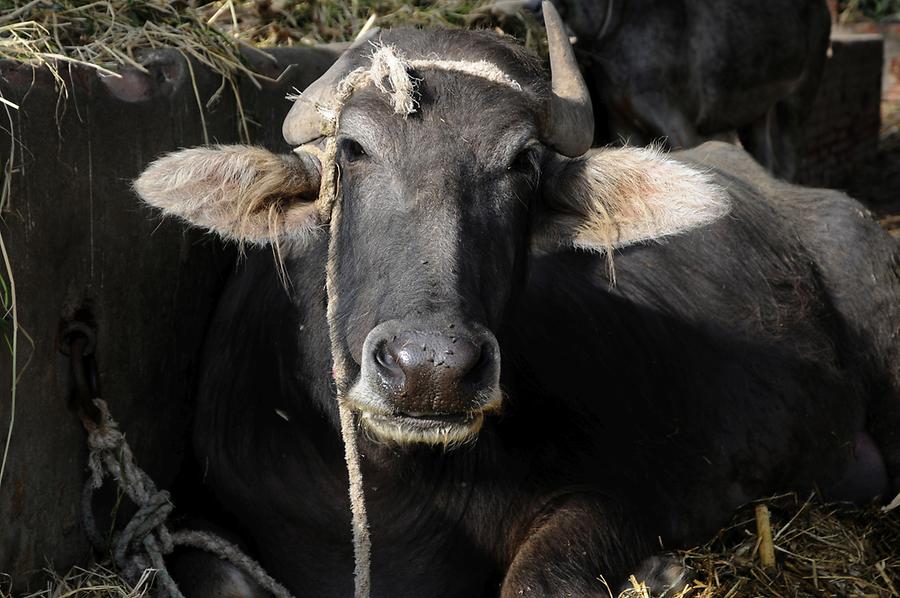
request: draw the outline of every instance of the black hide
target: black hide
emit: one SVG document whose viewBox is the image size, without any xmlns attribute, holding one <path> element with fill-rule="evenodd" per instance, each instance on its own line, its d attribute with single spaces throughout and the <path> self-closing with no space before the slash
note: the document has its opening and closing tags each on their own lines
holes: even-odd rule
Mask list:
<svg viewBox="0 0 900 598">
<path fill-rule="evenodd" d="M 898 250 L 855 202 L 837 192 L 793 187 L 770 180 L 742 151 L 723 145 L 708 145 L 675 156 L 712 170 L 734 200 L 734 213 L 711 226 L 662 243 L 631 247 L 615 256 L 616 286 L 610 285 L 605 257 L 569 251 L 532 259 L 497 332 L 503 358 L 502 383 L 507 396 L 503 414 L 488 419 L 475 444 L 449 452 L 425 447 L 387 447 L 362 439 L 363 471 L 374 547 L 373 597 L 496 596 L 530 586 L 527 596 L 606 595 L 595 579 L 601 574 L 615 587 L 652 552 L 707 538 L 740 503 L 778 491 L 835 488 L 853 462 L 853 440 L 865 432 L 874 436 L 896 485 L 900 471 L 900 404 L 897 369 Z M 291 291 L 281 288 L 270 251 L 251 254 L 227 289 L 210 335 L 197 417 L 196 447 L 208 484 L 254 539 L 264 566 L 299 596 L 344 597 L 352 595 L 352 554 L 346 474 L 331 384 L 323 285 L 325 240 L 306 250 L 287 253 Z M 862 492 L 886 490 L 876 481 Z"/>
<path fill-rule="evenodd" d="M 573 251 L 531 253 L 532 225 L 545 197 L 574 184 L 536 137 L 538 112 L 546 95 L 538 67 L 519 50 L 486 33 L 407 31 L 385 35 L 411 57 L 490 58 L 526 88 L 520 92 L 465 75 L 436 71 L 421 73 L 417 112 L 404 119 L 391 113 L 383 93 L 366 87 L 347 103 L 338 133 L 343 213 L 337 233 L 337 332 L 354 383 L 366 358 L 365 339 L 386 322 L 398 322 L 409 331 L 445 334 L 460 327 L 497 340 L 503 401 L 500 414 L 489 414 L 475 441 L 452 450 L 419 445 L 383 444 L 358 436 L 373 545 L 373 598 L 605 596 L 600 575 L 614 588 L 654 552 L 707 538 L 742 503 L 775 492 L 817 486 L 834 497 L 864 500 L 900 487 L 900 382 L 898 378 L 898 248 L 857 203 L 838 192 L 795 187 L 773 180 L 740 149 L 713 143 L 674 156 L 709 173 L 733 200 L 733 212 L 709 226 L 657 243 L 637 245 L 615 253 L 613 285 L 605 256 Z M 289 284 L 282 287 L 271 251 L 251 252 L 227 288 L 209 334 L 196 418 L 195 447 L 204 482 L 241 523 L 264 566 L 298 597 L 345 598 L 352 595 L 353 569 L 348 483 L 336 411 L 324 286 L 326 233 L 311 244 L 281 246 Z"/>
</svg>

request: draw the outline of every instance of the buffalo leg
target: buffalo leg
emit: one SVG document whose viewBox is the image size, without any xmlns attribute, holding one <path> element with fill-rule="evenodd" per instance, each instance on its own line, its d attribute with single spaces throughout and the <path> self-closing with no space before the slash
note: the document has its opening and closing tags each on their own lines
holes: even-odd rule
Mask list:
<svg viewBox="0 0 900 598">
<path fill-rule="evenodd" d="M 519 547 L 508 570 L 501 589 L 501 598 L 542 598 L 576 596 L 587 598 L 609 597 L 611 589 L 620 586 L 641 561 L 652 552 L 650 542 L 641 535 L 632 523 L 635 519 L 623 509 L 604 503 L 597 497 L 572 497 L 548 514 L 536 521 L 529 536 Z"/>
<path fill-rule="evenodd" d="M 674 150 L 691 148 L 701 144 L 706 139 L 698 133 L 695 122 L 677 105 L 672 103 L 667 94 L 652 94 L 634 98 L 635 109 L 649 130 L 654 132 L 654 137 L 665 144 L 670 149 Z"/>
<path fill-rule="evenodd" d="M 801 118 L 792 102 L 784 101 L 775 105 L 760 119 L 739 131 L 740 140 L 745 149 L 762 165 L 775 176 L 787 181 L 792 181 L 796 178 L 798 158 L 797 145 L 800 128 Z"/>
</svg>

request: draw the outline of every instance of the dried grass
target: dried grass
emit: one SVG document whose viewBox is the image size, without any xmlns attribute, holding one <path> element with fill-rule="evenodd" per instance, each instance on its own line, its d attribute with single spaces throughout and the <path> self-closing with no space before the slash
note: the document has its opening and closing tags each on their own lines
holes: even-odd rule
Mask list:
<svg viewBox="0 0 900 598">
<path fill-rule="evenodd" d="M 75 0 L 0 0 L 0 59 L 15 60 L 46 68 L 54 77 L 62 95 L 68 94 L 59 68 L 70 63 L 97 70 L 101 76 L 117 76 L 117 71 L 125 65 L 144 71 L 139 54 L 147 49 L 172 48 L 221 76 L 223 82 L 210 98 L 196 98 L 205 136 L 205 112 L 227 89 L 233 93 L 239 114 L 238 134 L 242 142 L 250 142 L 249 123 L 243 111 L 236 78 L 242 75 L 257 85 L 266 77 L 252 69 L 241 52 L 251 48 L 350 41 L 366 26 L 410 25 L 456 27 L 491 27 L 522 38 L 528 46 L 542 52 L 546 44 L 542 28 L 533 14 L 519 8 L 517 0 L 443 0 L 410 4 L 399 0 L 356 0 L 349 2 L 334 0 L 292 1 L 257 0 L 251 1 L 220 0 L 210 3 L 157 0 L 98 0 L 91 2 Z M 0 104 L 7 108 L 19 108 L 14 103 L 0 96 Z M 189 61 L 190 76 L 195 76 Z"/>
<path fill-rule="evenodd" d="M 115 573 L 99 563 L 88 569 L 74 567 L 67 573 L 61 576 L 49 569 L 45 571 L 48 577 L 45 589 L 22 595 L 22 598 L 146 598 L 150 596 L 154 574 L 154 570 L 147 570 L 133 587 Z M 9 581 L 0 576 L 0 598 L 14 598 L 9 588 Z"/>
<path fill-rule="evenodd" d="M 467 28 L 492 28 L 522 40 L 526 46 L 539 52 L 546 52 L 546 42 L 543 27 L 534 15 L 520 8 L 521 3 L 514 0 L 439 0 L 435 1 L 365 0 L 338 2 L 333 0 L 302 2 L 283 0 L 258 0 L 248 2 L 224 3 L 217 13 L 218 22 L 231 18 L 228 25 L 237 37 L 249 43 L 264 47 L 351 41 L 371 18 L 371 25 L 385 27 L 404 25 L 426 27 Z"/>
<path fill-rule="evenodd" d="M 690 595 L 696 598 L 730 598 L 738 596 L 776 596 L 780 597 L 813 596 L 833 597 L 860 596 L 883 598 L 900 597 L 900 509 L 886 512 L 879 508 L 859 509 L 845 505 L 823 504 L 813 497 L 803 501 L 791 493 L 764 501 L 770 512 L 772 536 L 777 562 L 774 568 L 764 567 L 761 562 L 753 504 L 741 510 L 729 525 L 706 545 L 682 552 L 683 562 L 697 574 Z"/>
</svg>

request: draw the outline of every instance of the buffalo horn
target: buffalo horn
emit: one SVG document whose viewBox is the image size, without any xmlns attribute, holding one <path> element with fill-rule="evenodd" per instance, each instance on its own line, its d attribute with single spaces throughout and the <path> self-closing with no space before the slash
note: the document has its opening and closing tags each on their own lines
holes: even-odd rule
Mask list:
<svg viewBox="0 0 900 598">
<path fill-rule="evenodd" d="M 594 126 L 593 113 L 590 96 L 575 59 L 574 52 L 568 38 L 565 27 L 557 11 L 551 2 L 544 0 L 542 6 L 550 56 L 552 92 L 546 112 L 542 134 L 544 143 L 565 156 L 576 157 L 585 153 L 592 146 Z"/>
<path fill-rule="evenodd" d="M 325 73 L 307 87 L 294 104 L 287 115 L 283 124 L 283 136 L 286 142 L 295 147 L 322 137 L 323 118 L 317 109 L 317 105 L 327 105 L 331 99 L 340 80 L 350 72 L 353 62 L 353 50 L 367 42 L 379 33 L 380 28 L 372 28 L 353 43 Z"/>
</svg>

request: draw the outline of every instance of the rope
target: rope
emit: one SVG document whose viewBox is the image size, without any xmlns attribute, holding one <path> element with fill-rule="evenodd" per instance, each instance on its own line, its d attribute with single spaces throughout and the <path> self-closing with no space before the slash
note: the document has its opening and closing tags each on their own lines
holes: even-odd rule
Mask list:
<svg viewBox="0 0 900 598">
<path fill-rule="evenodd" d="M 322 182 L 318 199 L 320 212 L 326 209 L 331 223 L 326 268 L 327 319 L 333 359 L 333 367 L 341 429 L 349 481 L 349 496 L 352 519 L 352 534 L 354 550 L 354 598 L 369 598 L 371 583 L 370 571 L 371 565 L 371 546 L 360 460 L 357 446 L 353 414 L 344 399 L 348 384 L 346 364 L 340 346 L 340 338 L 336 322 L 338 299 L 335 285 L 337 274 L 338 231 L 341 215 L 341 204 L 339 200 L 339 172 L 335 161 L 336 143 L 333 136 L 327 140 L 324 155 Z M 335 112 L 334 126 L 336 131 L 338 112 Z M 353 92 L 351 87 L 346 93 L 344 100 Z"/>
<path fill-rule="evenodd" d="M 106 402 L 96 397 L 93 401 L 100 413 L 98 423 L 83 415 L 82 422 L 88 434 L 89 456 L 88 463 L 91 474 L 85 485 L 82 498 L 82 521 L 88 537 L 95 549 L 102 552 L 111 552 L 115 567 L 129 583 L 136 584 L 147 569 L 156 570 L 156 583 L 170 598 L 185 598 L 165 566 L 164 556 L 172 553 L 177 546 L 192 547 L 209 552 L 232 564 L 277 598 L 294 598 L 287 590 L 267 574 L 257 562 L 244 554 L 235 545 L 207 532 L 193 531 L 169 532 L 166 522 L 174 507 L 167 491 L 157 489 L 153 481 L 134 461 L 133 454 L 124 436 L 110 415 Z M 92 510 L 93 494 L 107 476 L 116 481 L 119 487 L 138 508 L 123 530 L 114 534 L 108 543 L 99 531 Z"/>
<path fill-rule="evenodd" d="M 352 518 L 352 526 L 354 549 L 354 562 L 355 598 L 369 598 L 371 583 L 370 574 L 371 552 L 371 541 L 369 532 L 360 461 L 355 435 L 353 415 L 348 406 L 343 402 L 339 402 L 339 408 L 342 436 L 345 448 L 345 459 L 347 466 L 350 483 L 349 490 Z"/>
<path fill-rule="evenodd" d="M 326 139 L 324 150 L 320 150 L 313 145 L 302 146 L 299 150 L 308 151 L 319 158 L 322 168 L 320 192 L 316 202 L 316 209 L 323 223 L 331 223 L 326 270 L 327 320 L 331 345 L 341 429 L 349 480 L 349 496 L 352 518 L 352 533 L 354 548 L 354 562 L 355 598 L 369 598 L 371 586 L 371 541 L 365 504 L 365 495 L 353 415 L 344 397 L 348 386 L 347 370 L 336 321 L 337 308 L 339 299 L 336 288 L 338 244 L 338 232 L 341 215 L 339 180 L 339 169 L 336 162 L 336 134 L 342 109 L 355 91 L 364 85 L 371 84 L 390 97 L 395 113 L 404 117 L 416 111 L 414 92 L 417 80 L 410 76 L 409 69 L 432 68 L 469 74 L 521 91 L 521 86 L 495 65 L 486 61 L 408 60 L 392 46 L 375 44 L 370 66 L 354 69 L 338 82 L 330 104 L 316 106 L 323 119 L 322 134 Z"/>
<path fill-rule="evenodd" d="M 336 320 L 338 297 L 336 289 L 338 242 L 341 208 L 335 134 L 338 128 L 341 110 L 357 88 L 370 83 L 391 96 L 395 113 L 407 115 L 415 110 L 414 83 L 408 73 L 408 63 L 389 46 L 378 46 L 373 53 L 370 67 L 361 67 L 352 71 L 338 83 L 330 105 L 317 107 L 323 118 L 323 134 L 326 138 L 325 148 L 318 156 L 323 168 L 317 210 L 323 222 L 331 222 L 326 268 L 327 320 L 333 360 L 333 369 L 337 392 L 337 401 L 349 483 L 349 498 L 351 510 L 354 553 L 354 598 L 368 598 L 371 590 L 371 541 L 365 504 L 365 495 L 353 415 L 344 398 L 348 385 L 347 370 Z M 382 82 L 388 78 L 390 89 Z"/>
</svg>

